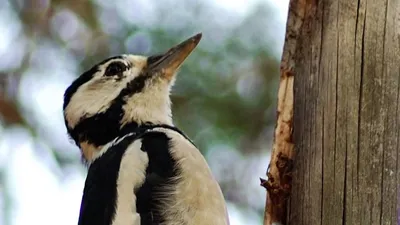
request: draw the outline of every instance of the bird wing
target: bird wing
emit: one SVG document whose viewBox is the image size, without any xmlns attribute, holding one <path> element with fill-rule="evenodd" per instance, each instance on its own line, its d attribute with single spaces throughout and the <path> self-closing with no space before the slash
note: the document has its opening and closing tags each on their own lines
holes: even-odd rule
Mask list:
<svg viewBox="0 0 400 225">
<path fill-rule="evenodd" d="M 163 213 L 165 205 L 172 193 L 178 174 L 176 162 L 172 157 L 169 150 L 170 146 L 170 138 L 165 133 L 161 132 L 149 131 L 144 134 L 141 138 L 142 144 L 141 149 L 148 154 L 149 162 L 146 172 L 146 177 L 142 186 L 134 191 L 137 198 L 136 204 L 137 210 L 141 218 L 141 225 L 152 225 L 164 223 Z"/>
<path fill-rule="evenodd" d="M 128 136 L 107 148 L 107 149 L 90 164 L 84 187 L 78 225 L 87 225 L 91 224 L 102 225 L 111 225 L 116 218 L 118 211 L 117 201 L 119 196 L 118 189 L 122 182 L 118 180 L 121 174 L 121 166 L 124 162 L 125 155 L 130 154 L 137 158 L 140 157 L 139 153 L 143 153 L 138 147 L 134 145 L 137 136 Z M 132 165 L 132 167 L 143 168 L 147 167 L 147 165 Z"/>
<path fill-rule="evenodd" d="M 217 192 L 213 195 L 220 199 L 215 206 L 205 207 L 212 211 L 215 207 L 217 215 L 221 216 L 219 205 L 223 198 L 217 185 L 214 181 L 205 161 L 190 140 L 175 129 L 163 128 L 153 128 L 139 134 L 121 138 L 90 164 L 83 195 L 79 220 L 79 225 L 95 224 L 102 225 L 118 224 L 149 225 L 165 224 L 167 216 L 173 212 L 177 213 L 174 192 L 177 185 L 183 177 L 180 163 L 198 164 L 184 174 L 204 174 L 205 179 L 197 181 L 194 190 L 188 189 L 191 194 L 200 193 L 205 195 L 193 197 L 204 199 L 208 195 L 204 192 L 198 192 L 197 187 L 211 187 L 207 193 Z M 175 222 L 184 218 L 178 215 L 173 215 Z M 200 185 L 199 181 L 207 182 Z M 172 207 L 176 207 L 172 210 L 168 210 Z M 208 215 L 212 215 L 207 212 L 203 210 Z M 127 220 L 132 222 L 126 224 Z M 193 178 L 193 175 L 188 175 Z"/>
<path fill-rule="evenodd" d="M 175 224 L 224 225 L 229 224 L 224 197 L 218 183 L 214 177 L 204 157 L 196 146 L 184 135 L 175 129 L 169 129 L 162 127 L 153 129 L 153 132 L 161 132 L 169 138 L 169 155 L 175 160 L 175 167 L 179 178 L 173 179 L 178 181 L 178 184 L 174 186 L 173 196 L 169 198 L 174 200 L 168 204 L 169 208 L 166 208 L 167 222 Z"/>
</svg>

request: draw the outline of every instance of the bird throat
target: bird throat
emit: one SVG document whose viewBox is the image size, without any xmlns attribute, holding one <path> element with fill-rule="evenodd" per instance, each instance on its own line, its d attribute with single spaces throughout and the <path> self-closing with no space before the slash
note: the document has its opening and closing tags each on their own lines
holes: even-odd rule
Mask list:
<svg viewBox="0 0 400 225">
<path fill-rule="evenodd" d="M 164 124 L 156 124 L 146 123 L 141 125 L 137 125 L 137 123 L 133 123 L 135 124 L 130 124 L 121 129 L 121 133 L 116 137 L 110 141 L 108 143 L 113 141 L 118 138 L 123 138 L 124 136 L 129 134 L 134 135 L 137 137 L 141 136 L 143 134 L 149 130 L 156 128 L 165 128 L 173 130 L 179 133 L 192 143 L 194 145 L 195 145 L 182 131 L 175 127 L 170 125 Z M 105 144 L 99 145 L 94 144 L 96 143 L 92 143 L 89 141 L 81 141 L 79 144 L 82 154 L 83 157 L 86 162 L 91 162 L 96 155 L 101 151 Z"/>
<path fill-rule="evenodd" d="M 107 123 L 90 124 L 90 126 L 85 126 L 77 127 L 71 131 L 71 135 L 77 144 L 80 148 L 84 161 L 90 162 L 96 154 L 98 152 L 107 144 L 111 142 L 117 138 L 120 138 L 128 134 L 132 133 L 136 133 L 140 134 L 156 125 L 150 123 L 140 124 L 134 122 L 130 122 L 121 127 L 112 125 Z"/>
<path fill-rule="evenodd" d="M 95 154 L 100 151 L 103 147 L 103 145 L 101 146 L 95 146 L 95 145 L 90 143 L 86 141 L 79 143 L 79 145 L 81 150 L 82 156 L 85 161 L 89 162 L 93 160 Z"/>
</svg>

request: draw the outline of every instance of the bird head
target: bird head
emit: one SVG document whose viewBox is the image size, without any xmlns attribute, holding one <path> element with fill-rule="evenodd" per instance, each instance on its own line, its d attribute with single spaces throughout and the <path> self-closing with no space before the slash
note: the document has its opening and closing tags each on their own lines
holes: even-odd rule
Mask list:
<svg viewBox="0 0 400 225">
<path fill-rule="evenodd" d="M 100 150 L 102 146 L 115 139 L 128 133 L 132 130 L 144 124 L 161 124 L 172 125 L 171 111 L 169 94 L 179 68 L 200 41 L 202 35 L 200 33 L 167 50 L 165 53 L 147 57 L 127 54 L 109 58 L 99 63 L 79 76 L 65 91 L 63 108 L 65 122 L 69 135 L 81 149 L 84 160 L 90 161 L 96 151 Z"/>
</svg>

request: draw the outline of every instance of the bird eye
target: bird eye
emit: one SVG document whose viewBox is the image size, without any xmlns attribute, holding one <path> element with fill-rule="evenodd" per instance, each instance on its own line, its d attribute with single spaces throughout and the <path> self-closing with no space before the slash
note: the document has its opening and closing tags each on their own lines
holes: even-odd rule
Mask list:
<svg viewBox="0 0 400 225">
<path fill-rule="evenodd" d="M 127 68 L 125 64 L 121 62 L 112 62 L 114 63 L 109 64 L 105 72 L 105 76 L 110 76 L 121 75 Z"/>
</svg>

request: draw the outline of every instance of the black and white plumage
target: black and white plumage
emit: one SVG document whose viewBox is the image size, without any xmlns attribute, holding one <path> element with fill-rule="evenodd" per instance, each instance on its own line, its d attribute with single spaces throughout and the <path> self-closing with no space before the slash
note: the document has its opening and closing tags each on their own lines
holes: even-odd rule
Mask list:
<svg viewBox="0 0 400 225">
<path fill-rule="evenodd" d="M 197 34 L 163 54 L 149 57 L 130 55 L 121 55 L 104 60 L 77 78 L 65 92 L 64 101 L 64 116 L 68 133 L 80 148 L 84 159 L 88 163 L 89 168 L 82 199 L 78 225 L 194 225 L 225 225 L 229 224 L 223 195 L 204 158 L 192 142 L 178 129 L 172 123 L 169 93 L 175 79 L 175 75 L 181 64 L 197 45 L 201 38 L 201 34 Z"/>
</svg>

